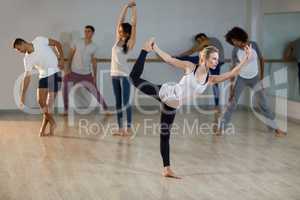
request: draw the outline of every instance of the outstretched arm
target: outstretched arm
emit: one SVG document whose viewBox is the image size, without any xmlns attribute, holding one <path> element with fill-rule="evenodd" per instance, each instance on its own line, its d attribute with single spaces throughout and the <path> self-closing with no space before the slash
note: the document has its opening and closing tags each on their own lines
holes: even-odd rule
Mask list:
<svg viewBox="0 0 300 200">
<path fill-rule="evenodd" d="M 245 50 L 246 55 L 245 56 L 239 64 L 230 71 L 219 75 L 213 75 L 209 77 L 209 83 L 212 84 L 216 84 L 223 81 L 228 80 L 238 75 L 239 74 L 242 67 L 250 58 L 251 56 L 251 50 L 250 46 L 246 46 L 244 50 Z"/>
<path fill-rule="evenodd" d="M 241 69 L 241 68 L 243 65 L 244 64 L 240 63 L 230 71 L 219 75 L 211 75 L 209 78 L 209 83 L 212 84 L 216 84 L 232 78 L 238 75 Z"/>
<path fill-rule="evenodd" d="M 178 57 L 190 56 L 191 55 L 198 51 L 199 51 L 199 45 L 195 44 L 192 48 L 180 54 L 179 55 Z"/>
<path fill-rule="evenodd" d="M 153 44 L 153 49 L 158 55 L 159 56 L 167 63 L 173 66 L 183 70 L 187 72 L 188 72 L 192 71 L 195 66 L 194 64 L 188 61 L 183 61 L 175 58 L 171 56 L 167 53 L 158 48 L 158 47 L 154 42 Z"/>
<path fill-rule="evenodd" d="M 204 41 L 202 42 L 200 43 L 202 44 L 196 43 L 195 44 L 195 45 L 190 49 L 182 53 L 177 57 L 180 57 L 189 56 L 195 53 L 196 52 L 202 51 L 204 47 L 208 46 L 209 44 L 209 42 L 208 41 Z"/>
<path fill-rule="evenodd" d="M 119 40 L 120 38 L 119 32 L 118 30 L 121 24 L 125 22 L 125 18 L 129 7 L 129 4 L 125 4 L 127 5 L 124 5 L 122 9 L 116 25 L 116 40 Z"/>
<path fill-rule="evenodd" d="M 136 4 L 134 0 L 132 0 L 130 4 L 129 5 L 131 9 L 132 7 L 132 14 L 131 19 L 132 31 L 131 36 L 128 42 L 128 47 L 130 50 L 134 48 L 136 41 L 136 32 L 137 28 L 136 30 L 137 22 L 137 11 Z"/>
</svg>

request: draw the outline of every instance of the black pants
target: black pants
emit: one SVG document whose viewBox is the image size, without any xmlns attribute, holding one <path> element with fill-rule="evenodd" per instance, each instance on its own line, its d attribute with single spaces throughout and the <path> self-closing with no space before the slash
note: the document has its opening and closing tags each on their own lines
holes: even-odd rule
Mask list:
<svg viewBox="0 0 300 200">
<path fill-rule="evenodd" d="M 176 113 L 176 109 L 169 106 L 163 103 L 162 104 L 161 116 L 160 123 L 160 150 L 163 161 L 163 163 L 164 167 L 169 166 L 170 166 L 170 159 L 169 155 L 170 151 L 169 142 L 170 136 L 170 132 Z M 143 72 L 146 58 L 148 52 L 144 50 L 142 50 L 130 74 L 130 77 L 132 82 L 135 87 L 145 94 L 146 94 L 152 97 L 161 102 L 161 100 L 159 97 L 159 91 L 161 87 L 161 85 L 157 85 L 150 82 L 141 78 L 140 78 Z"/>
</svg>

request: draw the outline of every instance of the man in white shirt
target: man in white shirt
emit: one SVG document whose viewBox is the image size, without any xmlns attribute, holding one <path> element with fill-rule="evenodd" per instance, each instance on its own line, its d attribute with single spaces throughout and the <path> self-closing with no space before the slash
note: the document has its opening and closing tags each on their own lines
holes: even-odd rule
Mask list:
<svg viewBox="0 0 300 200">
<path fill-rule="evenodd" d="M 62 47 L 59 41 L 39 36 L 35 38 L 32 42 L 28 42 L 20 38 L 15 39 L 13 46 L 16 50 L 20 52 L 25 54 L 24 59 L 25 74 L 23 79 L 20 100 L 20 107 L 23 108 L 25 103 L 25 98 L 26 94 L 31 78 L 33 68 L 37 69 L 39 76 L 39 85 L 37 91 L 37 100 L 41 108 L 43 115 L 43 120 L 40 131 L 40 136 L 44 136 L 46 135 L 45 131 L 48 123 L 50 124 L 50 130 L 49 135 L 53 135 L 56 124 L 54 119 L 51 113 L 53 104 L 55 100 L 57 92 L 60 90 L 60 85 L 61 81 L 60 70 L 63 69 L 64 63 L 64 59 Z M 51 47 L 55 47 L 58 52 L 56 55 Z"/>
<path fill-rule="evenodd" d="M 80 84 L 96 97 L 98 103 L 102 105 L 104 110 L 107 110 L 107 105 L 104 99 L 98 89 L 96 84 L 97 82 L 97 61 L 95 55 L 97 50 L 97 46 L 92 40 L 95 30 L 94 26 L 86 25 L 84 32 L 84 38 L 73 42 L 68 59 L 69 63 L 65 70 L 65 75 L 63 79 L 64 87 L 63 85 L 64 108 L 64 115 L 68 115 L 69 101 L 69 91 L 75 84 Z M 105 113 L 108 114 L 108 112 Z"/>
<path fill-rule="evenodd" d="M 263 79 L 263 73 L 264 63 L 262 55 L 256 43 L 248 40 L 248 34 L 242 29 L 238 27 L 234 27 L 233 29 L 229 31 L 226 35 L 226 41 L 230 44 L 234 46 L 233 50 L 232 55 L 233 66 L 236 66 L 236 63 L 240 62 L 245 53 L 243 49 L 246 45 L 252 45 L 252 57 L 246 65 L 242 67 L 239 75 L 236 79 L 233 89 L 233 93 L 230 99 L 227 107 L 222 117 L 220 118 L 217 131 L 216 130 L 217 135 L 221 135 L 225 129 L 230 120 L 233 113 L 237 106 L 239 98 L 246 86 L 256 90 L 254 94 L 253 98 L 257 98 L 258 105 L 260 112 L 266 119 L 265 123 L 270 129 L 275 131 L 275 136 L 283 136 L 287 134 L 280 129 L 279 129 L 275 121 L 275 116 L 267 104 L 266 95 L 263 88 L 261 80 Z"/>
</svg>

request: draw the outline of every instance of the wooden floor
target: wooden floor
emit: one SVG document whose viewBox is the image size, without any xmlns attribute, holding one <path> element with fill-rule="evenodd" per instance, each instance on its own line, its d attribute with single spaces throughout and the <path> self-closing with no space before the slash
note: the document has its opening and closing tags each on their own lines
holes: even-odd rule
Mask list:
<svg viewBox="0 0 300 200">
<path fill-rule="evenodd" d="M 102 130 L 116 121 L 114 116 L 105 121 L 100 115 L 84 116 L 77 116 L 74 127 L 69 127 L 63 117 L 55 116 L 58 123 L 56 136 L 43 138 L 37 137 L 41 118 L 22 114 L 0 114 L 0 200 L 62 200 L 127 200 L 156 199 L 167 200 L 171 199 L 186 200 L 192 199 L 249 200 L 300 199 L 300 143 L 299 124 L 288 123 L 288 136 L 283 138 L 275 138 L 264 125 L 255 119 L 253 115 L 243 111 L 239 111 L 234 114 L 233 120 L 236 127 L 236 134 L 219 137 L 208 134 L 199 134 L 194 130 L 192 134 L 182 134 L 182 126 L 171 139 L 171 161 L 173 168 L 183 179 L 179 180 L 162 178 L 160 174 L 162 169 L 162 163 L 159 151 L 159 136 L 157 131 L 152 132 L 151 127 L 143 131 L 144 126 L 143 122 L 147 119 L 149 124 L 158 122 L 159 115 L 146 116 L 139 114 L 134 114 L 135 126 L 141 125 L 137 135 L 129 140 L 111 136 Z M 213 118 L 194 113 L 189 115 L 179 114 L 176 118 L 176 124 L 183 124 L 186 119 L 192 123 L 196 118 L 201 123 L 210 122 Z M 86 132 L 79 128 L 79 122 L 90 122 L 90 132 Z"/>
</svg>

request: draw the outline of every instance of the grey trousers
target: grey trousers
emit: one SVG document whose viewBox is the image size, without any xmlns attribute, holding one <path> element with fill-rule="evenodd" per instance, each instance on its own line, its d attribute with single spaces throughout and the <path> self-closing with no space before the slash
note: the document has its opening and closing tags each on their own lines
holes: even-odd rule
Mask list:
<svg viewBox="0 0 300 200">
<path fill-rule="evenodd" d="M 232 115 L 238 104 L 239 99 L 241 94 L 246 86 L 250 87 L 254 93 L 252 97 L 252 103 L 257 102 L 258 108 L 261 114 L 266 118 L 265 122 L 268 127 L 273 130 L 277 129 L 278 127 L 274 119 L 275 119 L 275 115 L 270 109 L 267 104 L 267 102 L 266 95 L 263 89 L 262 84 L 260 81 L 258 76 L 255 77 L 251 79 L 246 79 L 239 76 L 238 76 L 234 86 L 234 96 L 229 102 L 226 109 L 224 114 L 221 117 L 219 121 L 218 128 L 222 129 L 224 130 L 231 119 Z"/>
</svg>

